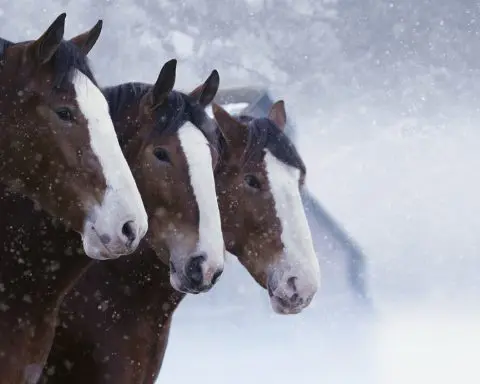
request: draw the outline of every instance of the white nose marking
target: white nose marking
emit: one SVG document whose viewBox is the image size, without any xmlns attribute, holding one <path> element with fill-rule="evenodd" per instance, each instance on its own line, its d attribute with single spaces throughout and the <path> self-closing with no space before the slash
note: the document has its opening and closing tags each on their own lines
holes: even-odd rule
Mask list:
<svg viewBox="0 0 480 384">
<path fill-rule="evenodd" d="M 105 221 L 121 227 L 125 221 L 135 221 L 139 237 L 144 237 L 148 227 L 147 214 L 137 187 L 129 166 L 121 150 L 109 112 L 108 103 L 99 88 L 85 75 L 77 70 L 73 77 L 73 83 L 76 94 L 76 100 L 80 109 L 87 121 L 89 131 L 91 148 L 97 157 L 102 169 L 108 188 L 100 209 L 101 215 L 112 215 L 110 219 Z M 113 236 L 118 233 L 118 228 L 110 228 L 109 224 L 107 228 L 99 228 Z"/>
<path fill-rule="evenodd" d="M 179 139 L 187 161 L 189 171 L 190 181 L 197 203 L 199 211 L 199 239 L 198 250 L 206 253 L 207 258 L 204 264 L 215 266 L 217 268 L 223 267 L 224 259 L 224 247 L 219 210 L 217 202 L 211 155 L 207 140 L 200 130 L 191 123 L 187 121 L 178 131 Z"/>
<path fill-rule="evenodd" d="M 299 279 L 297 282 L 298 293 L 302 294 L 300 286 L 314 288 L 318 287 L 320 276 L 320 268 L 318 262 L 301 198 L 299 186 L 300 172 L 297 168 L 288 165 L 282 162 L 269 152 L 271 151 L 266 150 L 265 162 L 271 191 L 275 204 L 276 213 L 282 227 L 281 238 L 284 248 L 283 260 L 279 262 L 289 264 L 292 273 Z"/>
</svg>

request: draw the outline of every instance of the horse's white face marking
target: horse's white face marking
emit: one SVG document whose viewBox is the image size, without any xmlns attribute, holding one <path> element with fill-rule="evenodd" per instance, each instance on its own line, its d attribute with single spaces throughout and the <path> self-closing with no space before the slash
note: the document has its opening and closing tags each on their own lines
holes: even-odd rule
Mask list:
<svg viewBox="0 0 480 384">
<path fill-rule="evenodd" d="M 271 265 L 267 284 L 270 292 L 272 305 L 275 311 L 279 313 L 298 313 L 309 304 L 318 289 L 320 282 L 320 268 L 313 244 L 310 231 L 301 198 L 299 187 L 300 171 L 297 169 L 282 162 L 272 155 L 270 151 L 266 150 L 265 162 L 270 188 L 275 204 L 276 213 L 282 227 L 281 238 L 284 248 L 282 253 L 275 264 Z"/>
<path fill-rule="evenodd" d="M 211 285 L 212 279 L 217 272 L 223 270 L 225 253 L 220 216 L 216 195 L 212 164 L 212 158 L 208 142 L 200 130 L 188 121 L 178 130 L 178 136 L 187 161 L 190 181 L 199 211 L 199 239 L 193 254 L 172 253 L 170 262 L 174 265 L 176 272 L 171 273 L 171 285 L 178 290 L 182 290 L 182 276 L 185 272 L 185 268 L 192 257 L 203 253 L 205 259 L 201 266 L 205 286 Z"/>
<path fill-rule="evenodd" d="M 84 225 L 84 231 L 82 235 L 84 248 L 87 255 L 95 259 L 115 258 L 123 254 L 131 253 L 138 245 L 142 237 L 146 234 L 148 227 L 147 215 L 141 197 L 130 169 L 121 150 L 109 112 L 109 108 L 106 99 L 98 87 L 85 75 L 77 70 L 73 77 L 73 84 L 76 94 L 77 103 L 88 124 L 91 148 L 99 160 L 107 185 L 107 189 L 101 204 L 96 204 Z M 123 225 L 131 221 L 131 230 L 135 236 L 135 240 L 127 247 L 128 240 L 122 232 Z M 110 238 L 108 244 L 104 245 L 100 239 L 101 236 Z"/>
</svg>

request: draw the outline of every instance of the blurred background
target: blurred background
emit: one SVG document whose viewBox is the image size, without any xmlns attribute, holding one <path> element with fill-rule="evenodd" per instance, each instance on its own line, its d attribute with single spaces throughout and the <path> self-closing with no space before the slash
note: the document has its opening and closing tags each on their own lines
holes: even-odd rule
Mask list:
<svg viewBox="0 0 480 384">
<path fill-rule="evenodd" d="M 324 289 L 307 310 L 297 316 L 278 316 L 271 311 L 268 298 L 232 257 L 220 282 L 209 294 L 188 298 L 178 309 L 159 382 L 191 383 L 192 379 L 218 383 L 260 383 L 269 380 L 279 383 L 441 383 L 445 382 L 480 383 L 477 359 L 480 354 L 480 235 L 480 184 L 478 180 L 480 132 L 480 3 L 472 0 L 361 0 L 54 0 L 46 2 L 19 0 L 0 0 L 0 36 L 16 41 L 36 38 L 62 11 L 67 11 L 67 38 L 84 31 L 101 18 L 105 21 L 102 36 L 90 55 L 99 82 L 104 86 L 131 80 L 153 82 L 166 59 L 178 58 L 177 89 L 192 90 L 215 68 L 220 72 L 222 88 L 253 86 L 266 89 L 274 99 L 283 97 L 298 146 L 308 166 L 308 189 L 364 255 L 364 279 L 368 300 L 360 300 L 346 280 L 347 273 L 343 256 L 334 250 L 321 249 Z M 318 227 L 313 234 L 317 240 L 325 237 Z"/>
</svg>

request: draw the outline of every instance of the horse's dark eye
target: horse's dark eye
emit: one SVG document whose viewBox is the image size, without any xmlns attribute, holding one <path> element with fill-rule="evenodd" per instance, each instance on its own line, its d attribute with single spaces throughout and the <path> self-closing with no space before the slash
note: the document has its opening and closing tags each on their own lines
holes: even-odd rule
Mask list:
<svg viewBox="0 0 480 384">
<path fill-rule="evenodd" d="M 74 120 L 74 116 L 72 111 L 68 108 L 60 108 L 54 111 L 61 120 L 70 122 Z"/>
<path fill-rule="evenodd" d="M 259 189 L 261 188 L 261 184 L 257 177 L 253 175 L 247 174 L 244 178 L 246 184 L 250 187 L 255 189 Z"/>
<path fill-rule="evenodd" d="M 166 162 L 170 163 L 170 158 L 168 153 L 165 149 L 161 148 L 157 148 L 154 150 L 154 154 L 155 156 L 159 161 Z"/>
</svg>

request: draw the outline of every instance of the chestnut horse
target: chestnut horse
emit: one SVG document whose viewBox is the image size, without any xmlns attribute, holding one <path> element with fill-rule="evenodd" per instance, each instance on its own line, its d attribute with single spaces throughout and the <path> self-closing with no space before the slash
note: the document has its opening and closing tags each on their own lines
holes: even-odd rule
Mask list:
<svg viewBox="0 0 480 384">
<path fill-rule="evenodd" d="M 173 260 L 179 289 L 195 292 L 209 289 L 223 270 L 224 250 L 214 184 L 211 150 L 207 140 L 215 131 L 209 120 L 203 119 L 203 104 L 215 96 L 219 80 L 216 72 L 203 84 L 201 93 L 188 98 L 170 92 L 174 84 L 176 61 L 171 61 L 164 66 L 154 87 L 137 84 L 129 84 L 108 88 L 105 92 L 121 143 L 150 212 L 149 224 L 150 230 L 146 237 L 153 244 L 162 242 L 155 233 L 163 233 L 166 226 L 172 233 L 172 247 L 178 247 L 178 254 Z M 54 335 L 59 304 L 76 279 L 94 262 L 83 255 L 80 239 L 74 231 L 68 231 L 43 211 L 35 210 L 30 202 L 12 195 L 7 218 L 0 214 L 0 220 L 9 226 L 3 245 L 15 257 L 0 259 L 0 383 L 36 383 L 46 360 Z M 185 221 L 200 223 L 204 227 L 183 228 Z M 216 229 L 218 237 L 209 239 L 204 238 L 205 231 L 215 234 Z M 29 222 L 24 224 L 26 208 L 30 208 Z M 182 236 L 190 242 L 176 240 Z M 186 215 L 183 220 L 179 213 Z M 209 217 L 205 219 L 207 209 Z"/>
<path fill-rule="evenodd" d="M 147 215 L 131 172 L 118 144 L 106 100 L 98 87 L 90 69 L 86 56 L 95 44 L 101 31 L 102 21 L 98 22 L 93 29 L 68 41 L 63 40 L 65 16 L 63 12 L 51 25 L 38 40 L 15 43 L 0 38 L 0 129 L 0 180 L 2 200 L 0 210 L 2 216 L 8 215 L 12 202 L 4 195 L 13 191 L 34 201 L 53 216 L 57 217 L 80 234 L 83 239 L 83 248 L 88 256 L 98 259 L 116 258 L 134 251 L 147 230 Z M 31 219 L 28 212 L 14 220 L 28 223 Z M 7 248 L 1 258 L 16 256 Z M 8 222 L 2 226 L 2 237 L 8 227 Z"/>
<path fill-rule="evenodd" d="M 256 119 L 246 116 L 236 120 L 218 105 L 213 106 L 214 114 L 222 133 L 219 137 L 220 160 L 215 172 L 215 178 L 224 238 L 228 251 L 236 255 L 256 281 L 268 291 L 274 311 L 283 314 L 296 314 L 309 305 L 319 285 L 319 264 L 315 254 L 300 195 L 306 172 L 305 166 L 292 143 L 283 132 L 286 123 L 285 104 L 281 101 L 274 104 L 268 118 Z M 97 264 L 80 280 L 61 306 L 59 324 L 52 349 L 42 377 L 42 384 L 79 383 L 113 383 L 117 384 L 154 383 L 160 370 L 165 352 L 173 313 L 184 296 L 170 287 L 166 262 L 168 254 L 162 255 L 163 264 L 152 250 L 145 250 L 142 258 L 127 258 L 106 264 Z"/>
</svg>

